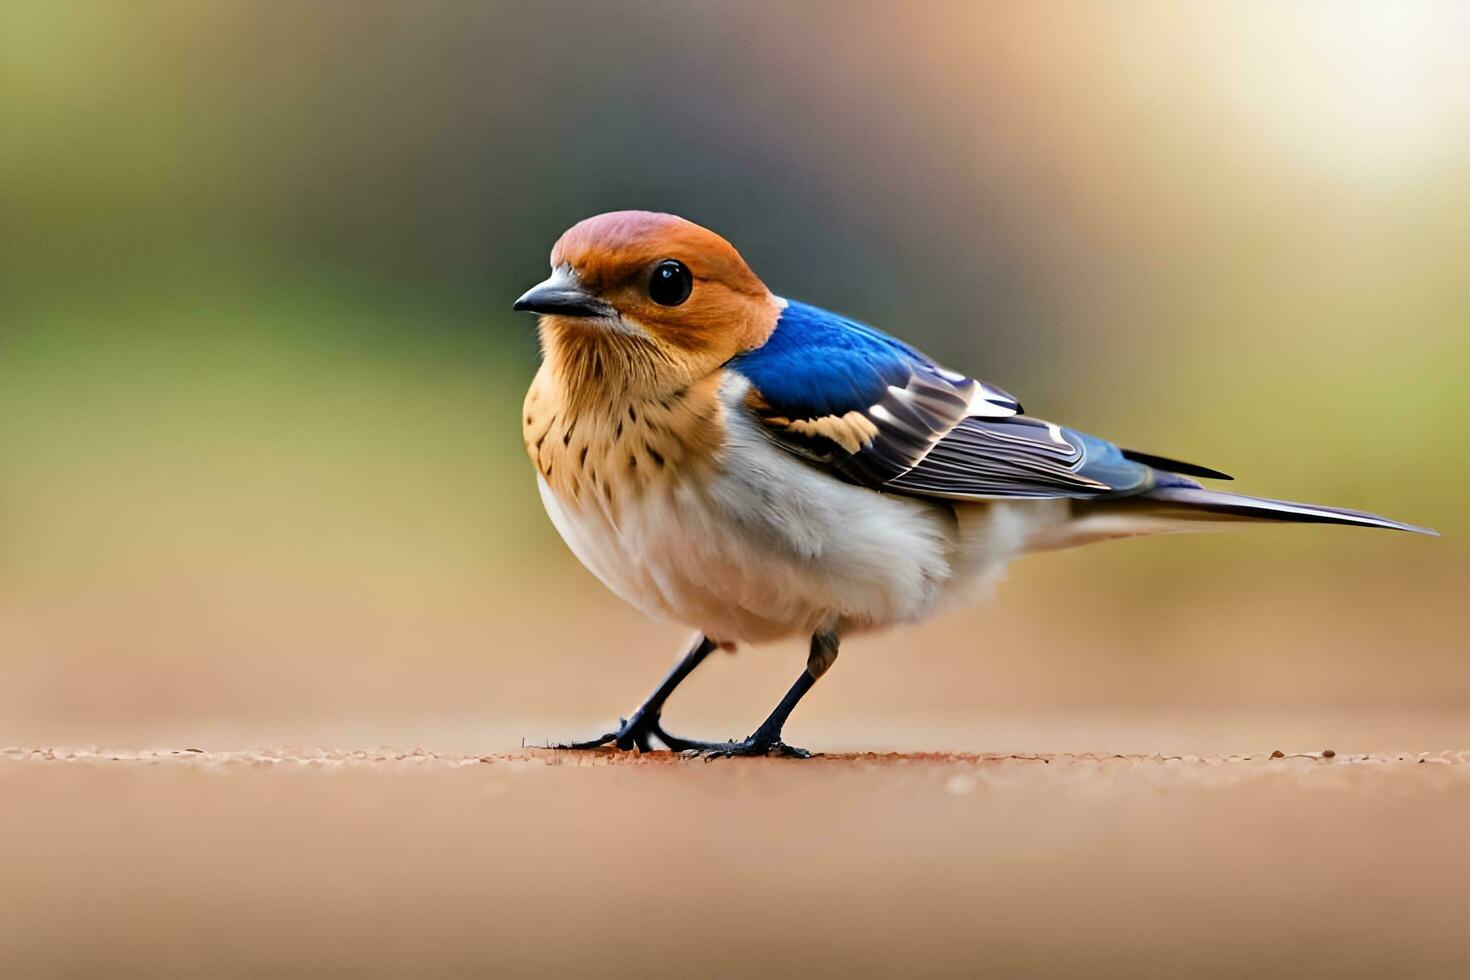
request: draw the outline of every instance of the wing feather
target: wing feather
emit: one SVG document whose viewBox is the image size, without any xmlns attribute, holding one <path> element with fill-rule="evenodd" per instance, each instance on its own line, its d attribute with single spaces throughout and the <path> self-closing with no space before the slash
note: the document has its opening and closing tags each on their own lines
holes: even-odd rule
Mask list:
<svg viewBox="0 0 1470 980">
<path fill-rule="evenodd" d="M 853 481 L 876 486 L 908 471 L 928 455 L 936 443 L 966 417 L 1009 417 L 1021 411 L 1016 400 L 998 388 L 946 369 L 913 348 L 870 327 L 794 301 L 787 305 L 768 344 L 733 360 L 726 366 L 752 382 L 745 405 L 779 441 L 802 455 L 829 463 Z M 852 431 L 854 412 L 863 422 L 863 439 L 855 452 L 846 438 L 823 438 Z"/>
<path fill-rule="evenodd" d="M 852 482 L 889 492 L 951 499 L 1092 498 L 1134 495 L 1156 487 L 1198 487 L 1181 473 L 1220 477 L 1216 471 L 1121 449 L 1104 440 L 1021 414 L 1020 403 L 1000 389 L 944 368 L 916 350 L 872 328 L 804 304 L 789 303 L 766 346 L 739 356 L 725 366 L 748 381 L 743 405 L 777 443 Z"/>
</svg>

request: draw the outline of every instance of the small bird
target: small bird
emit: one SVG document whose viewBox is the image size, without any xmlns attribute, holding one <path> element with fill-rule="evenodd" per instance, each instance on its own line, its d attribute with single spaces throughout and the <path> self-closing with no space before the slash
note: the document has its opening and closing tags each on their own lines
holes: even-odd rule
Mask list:
<svg viewBox="0 0 1470 980">
<path fill-rule="evenodd" d="M 612 591 L 648 615 L 682 623 L 699 631 L 688 651 L 653 693 L 611 733 L 559 748 L 650 750 L 655 739 L 670 749 L 708 757 L 811 753 L 783 742 L 783 728 L 794 707 L 836 660 L 840 637 L 918 621 L 975 593 L 1021 554 L 1137 535 L 1208 529 L 1242 521 L 1331 523 L 1435 534 L 1427 529 L 1356 511 L 1206 490 L 1195 478 L 1229 480 L 1217 470 L 1116 446 L 1100 438 L 1023 414 L 1017 399 L 993 385 L 942 366 L 910 345 L 855 320 L 773 294 L 724 237 L 674 215 L 625 210 L 587 218 L 566 231 L 551 250 L 551 276 L 515 300 L 514 309 L 538 314 L 543 361 L 524 402 L 523 434 L 545 509 L 572 552 Z M 665 732 L 660 716 L 671 692 L 715 649 L 792 637 L 810 638 L 808 661 L 788 693 L 747 739 L 725 742 L 691 740 Z"/>
</svg>

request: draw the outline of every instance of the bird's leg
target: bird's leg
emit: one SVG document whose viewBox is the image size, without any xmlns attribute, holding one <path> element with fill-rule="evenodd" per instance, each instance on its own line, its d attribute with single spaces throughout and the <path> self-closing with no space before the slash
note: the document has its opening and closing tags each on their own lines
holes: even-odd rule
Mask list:
<svg viewBox="0 0 1470 980">
<path fill-rule="evenodd" d="M 813 634 L 806 667 L 793 685 L 773 711 L 751 736 L 743 740 L 720 743 L 690 742 L 684 739 L 682 746 L 669 742 L 670 748 L 688 750 L 708 758 L 777 754 L 799 758 L 811 757 L 810 751 L 786 744 L 781 738 L 783 727 L 795 707 L 837 658 L 839 642 L 836 631 L 824 630 Z"/>
<path fill-rule="evenodd" d="M 628 718 L 619 720 L 619 728 L 594 740 L 557 744 L 553 748 L 568 750 L 583 750 L 597 748 L 610 742 L 619 750 L 628 751 L 636 748 L 641 751 L 650 751 L 649 736 L 655 736 L 671 749 L 681 750 L 690 746 L 685 740 L 666 734 L 660 726 L 660 713 L 668 698 L 680 683 L 716 648 L 717 644 L 701 634 L 696 639 L 693 645 L 653 692 Z"/>
</svg>

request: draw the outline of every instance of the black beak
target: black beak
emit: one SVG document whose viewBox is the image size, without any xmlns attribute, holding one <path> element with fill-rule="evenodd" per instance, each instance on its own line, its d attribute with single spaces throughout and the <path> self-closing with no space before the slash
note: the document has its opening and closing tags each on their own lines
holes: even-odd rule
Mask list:
<svg viewBox="0 0 1470 980">
<path fill-rule="evenodd" d="M 549 278 L 533 287 L 512 304 L 515 311 L 529 312 L 574 317 L 608 317 L 616 315 L 611 305 L 584 290 L 569 276 L 558 270 Z"/>
</svg>

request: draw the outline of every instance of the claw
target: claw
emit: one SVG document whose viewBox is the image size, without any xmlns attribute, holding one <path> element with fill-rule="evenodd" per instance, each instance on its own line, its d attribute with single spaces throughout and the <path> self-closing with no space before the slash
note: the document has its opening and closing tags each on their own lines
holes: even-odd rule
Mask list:
<svg viewBox="0 0 1470 980">
<path fill-rule="evenodd" d="M 614 742 L 618 736 L 618 732 L 611 732 L 596 739 L 579 742 L 561 743 L 547 743 L 547 748 L 562 751 L 583 751 L 596 749 L 610 742 Z"/>
<path fill-rule="evenodd" d="M 773 741 L 752 737 L 743 740 L 720 743 L 708 743 L 685 750 L 684 755 L 689 758 L 702 757 L 706 762 L 721 758 L 751 757 L 777 755 L 782 757 L 806 759 L 812 757 L 813 753 L 802 748 L 789 745 L 778 739 Z"/>
<path fill-rule="evenodd" d="M 614 749 L 623 752 L 636 751 L 643 753 L 655 751 L 653 739 L 657 739 L 671 750 L 678 751 L 707 744 L 668 734 L 662 727 L 660 713 L 636 715 L 632 722 L 625 718 L 619 718 L 618 729 L 588 741 L 547 744 L 548 748 L 567 751 L 585 751 L 598 749 L 611 744 Z"/>
<path fill-rule="evenodd" d="M 760 731 L 750 737 L 722 742 L 709 742 L 682 738 L 668 733 L 662 728 L 660 712 L 636 715 L 634 721 L 619 718 L 619 728 L 596 739 L 581 742 L 561 743 L 547 746 L 558 750 L 583 751 L 598 749 L 611 743 L 614 749 L 626 752 L 635 750 L 641 753 L 655 751 L 651 739 L 656 739 L 668 749 L 689 758 L 702 758 L 707 762 L 717 758 L 768 756 L 775 755 L 788 758 L 808 759 L 814 755 L 810 751 L 791 745 Z"/>
</svg>

